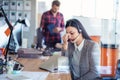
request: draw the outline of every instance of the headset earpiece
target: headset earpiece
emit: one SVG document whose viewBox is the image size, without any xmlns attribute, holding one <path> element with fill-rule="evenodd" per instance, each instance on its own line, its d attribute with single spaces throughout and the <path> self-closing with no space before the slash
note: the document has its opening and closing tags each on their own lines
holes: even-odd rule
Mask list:
<svg viewBox="0 0 120 80">
<path fill-rule="evenodd" d="M 79 33 L 83 32 L 82 31 L 79 26 L 77 22 L 75 22 L 77 21 L 73 19 L 72 21 L 75 23 Z"/>
<path fill-rule="evenodd" d="M 79 33 L 81 33 L 83 31 L 80 29 L 78 29 Z"/>
</svg>

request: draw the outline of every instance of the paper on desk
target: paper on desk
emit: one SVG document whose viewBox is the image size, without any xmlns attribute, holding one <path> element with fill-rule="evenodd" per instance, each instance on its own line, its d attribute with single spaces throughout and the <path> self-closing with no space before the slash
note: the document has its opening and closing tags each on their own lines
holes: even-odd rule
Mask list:
<svg viewBox="0 0 120 80">
<path fill-rule="evenodd" d="M 25 75 L 8 75 L 5 77 L 11 80 L 33 80 L 29 77 L 26 77 Z"/>
<path fill-rule="evenodd" d="M 69 73 L 69 67 L 68 62 L 69 64 L 68 59 L 68 57 L 62 56 L 58 58 L 58 72 L 62 72 Z"/>
<path fill-rule="evenodd" d="M 27 71 L 23 71 L 19 74 L 4 74 L 0 75 L 0 80 L 45 80 L 47 77 L 49 73 L 50 72 L 31 72 Z"/>
</svg>

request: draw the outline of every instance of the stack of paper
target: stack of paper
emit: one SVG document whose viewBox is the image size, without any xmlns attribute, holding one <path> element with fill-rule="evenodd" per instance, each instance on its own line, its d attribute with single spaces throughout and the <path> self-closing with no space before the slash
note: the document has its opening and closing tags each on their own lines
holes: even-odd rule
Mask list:
<svg viewBox="0 0 120 80">
<path fill-rule="evenodd" d="M 49 73 L 50 72 L 31 72 L 27 71 L 23 71 L 19 74 L 1 74 L 0 76 L 0 80 L 45 80 L 47 77 Z"/>
<path fill-rule="evenodd" d="M 34 80 L 32 79 L 29 77 L 28 77 L 21 75 L 8 75 L 5 77 L 11 80 Z"/>
<path fill-rule="evenodd" d="M 62 56 L 58 58 L 58 72 L 62 72 L 69 73 L 69 68 L 68 61 L 68 57 Z"/>
</svg>

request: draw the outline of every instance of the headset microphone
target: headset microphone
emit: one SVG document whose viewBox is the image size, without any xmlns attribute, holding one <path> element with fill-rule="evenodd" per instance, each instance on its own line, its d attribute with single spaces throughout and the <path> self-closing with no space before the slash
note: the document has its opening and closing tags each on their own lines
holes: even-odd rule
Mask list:
<svg viewBox="0 0 120 80">
<path fill-rule="evenodd" d="M 80 34 L 77 35 L 79 36 L 74 37 L 76 38 L 71 41 L 73 43 L 75 43 L 79 37 Z"/>
</svg>

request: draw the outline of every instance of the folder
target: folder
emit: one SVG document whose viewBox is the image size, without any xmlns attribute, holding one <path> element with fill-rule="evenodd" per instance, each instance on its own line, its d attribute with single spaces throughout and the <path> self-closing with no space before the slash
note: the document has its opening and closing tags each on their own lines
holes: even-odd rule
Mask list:
<svg viewBox="0 0 120 80">
<path fill-rule="evenodd" d="M 52 35 L 56 34 L 53 32 L 53 30 L 55 27 L 55 25 L 53 24 L 49 24 L 47 27 L 51 35 Z"/>
</svg>

